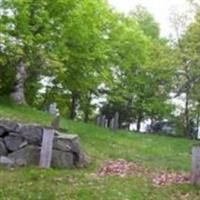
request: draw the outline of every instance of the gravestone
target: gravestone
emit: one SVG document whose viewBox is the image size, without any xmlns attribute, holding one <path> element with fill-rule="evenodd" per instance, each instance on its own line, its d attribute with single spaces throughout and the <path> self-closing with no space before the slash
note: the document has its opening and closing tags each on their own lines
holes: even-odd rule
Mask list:
<svg viewBox="0 0 200 200">
<path fill-rule="evenodd" d="M 57 130 L 59 129 L 60 118 L 60 114 L 58 113 L 56 113 L 53 117 L 53 119 L 51 123 L 51 127 Z"/>
<path fill-rule="evenodd" d="M 192 149 L 192 184 L 196 186 L 200 186 L 200 145 L 198 144 L 199 145 L 194 145 Z"/>
<path fill-rule="evenodd" d="M 52 157 L 52 153 L 54 137 L 57 128 L 58 130 L 59 126 L 59 110 L 57 108 L 56 103 L 54 103 L 50 105 L 50 107 L 49 112 L 53 115 L 53 119 L 51 123 L 51 125 L 52 129 L 44 129 L 42 141 L 42 145 L 40 155 L 40 167 L 45 168 L 49 168 L 51 164 Z"/>
<path fill-rule="evenodd" d="M 199 145 L 194 145 L 192 149 L 192 184 L 196 186 L 200 186 L 200 145 L 198 144 Z"/>
<path fill-rule="evenodd" d="M 112 118 L 110 122 L 109 127 L 111 130 L 114 130 L 114 118 Z"/>
<path fill-rule="evenodd" d="M 57 106 L 57 104 L 55 103 L 53 103 L 49 105 L 49 113 L 53 115 L 58 111 Z"/>
<path fill-rule="evenodd" d="M 42 146 L 40 154 L 40 164 L 39 162 L 40 167 L 45 168 L 49 168 L 51 163 L 52 157 L 53 142 L 55 131 L 54 129 L 44 129 L 43 135 Z"/>
<path fill-rule="evenodd" d="M 104 123 L 104 127 L 107 128 L 108 128 L 108 119 L 105 119 Z"/>
<path fill-rule="evenodd" d="M 100 126 L 101 120 L 101 116 L 98 115 L 96 118 L 95 123 L 97 126 Z"/>
<path fill-rule="evenodd" d="M 105 127 L 105 116 L 103 116 L 105 115 L 101 116 L 100 125 L 101 127 Z"/>
<path fill-rule="evenodd" d="M 60 114 L 58 109 L 56 103 L 54 103 L 50 105 L 49 111 L 53 117 L 51 124 L 51 127 L 55 129 L 59 129 Z"/>
</svg>

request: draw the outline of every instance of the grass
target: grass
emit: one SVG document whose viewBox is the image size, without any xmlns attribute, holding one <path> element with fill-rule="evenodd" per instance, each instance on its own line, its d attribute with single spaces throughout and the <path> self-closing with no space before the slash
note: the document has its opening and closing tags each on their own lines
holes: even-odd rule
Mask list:
<svg viewBox="0 0 200 200">
<path fill-rule="evenodd" d="M 91 200 L 95 199 L 100 200 L 167 200 L 179 199 L 199 200 L 200 189 L 187 184 L 166 186 L 158 188 L 152 185 L 151 180 L 145 176 L 141 177 L 127 177 L 123 178 L 117 177 L 92 178 L 91 174 L 96 172 L 103 161 L 110 159 L 114 159 L 123 158 L 137 163 L 153 171 L 157 170 L 176 171 L 182 171 L 189 172 L 191 169 L 191 148 L 194 142 L 186 139 L 165 137 L 165 136 L 137 134 L 124 131 L 120 131 L 115 133 L 109 131 L 92 125 L 79 122 L 73 122 L 63 118 L 61 121 L 61 128 L 68 129 L 71 133 L 75 133 L 80 136 L 82 148 L 91 156 L 92 163 L 88 168 L 67 170 L 55 169 L 43 170 L 36 167 L 32 167 L 12 169 L 0 168 L 0 200 L 35 200 L 39 199 L 44 200 Z M 51 118 L 48 114 L 40 111 L 34 110 L 28 107 L 16 106 L 8 103 L 4 101 L 0 101 L 0 117 L 8 118 L 23 122 L 37 123 L 46 125 L 50 124 Z"/>
</svg>

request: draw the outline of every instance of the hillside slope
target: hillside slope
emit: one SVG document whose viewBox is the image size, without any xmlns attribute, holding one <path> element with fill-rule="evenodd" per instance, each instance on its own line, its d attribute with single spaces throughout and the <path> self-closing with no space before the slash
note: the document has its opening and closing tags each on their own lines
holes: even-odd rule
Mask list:
<svg viewBox="0 0 200 200">
<path fill-rule="evenodd" d="M 121 131 L 113 133 L 108 130 L 97 127 L 92 125 L 79 122 L 73 122 L 62 118 L 61 123 L 61 128 L 68 129 L 70 133 L 75 133 L 80 136 L 82 147 L 90 156 L 92 161 L 91 165 L 86 169 L 61 170 L 57 169 L 43 170 L 37 168 L 3 169 L 0 170 L 0 199 L 5 200 L 9 199 L 14 200 L 20 199 L 65 200 L 73 200 L 78 199 L 82 200 L 97 199 L 107 200 L 150 199 L 154 200 L 167 199 L 199 199 L 198 195 L 200 191 L 187 184 L 181 185 L 171 185 L 158 188 L 154 186 L 149 178 L 145 176 L 139 176 L 119 177 L 115 176 L 109 177 L 95 177 L 91 174 L 95 174 L 105 160 L 114 160 L 119 158 L 134 162 L 150 171 L 166 171 L 170 172 L 174 171 L 179 172 L 183 171 L 190 172 L 191 165 L 190 156 L 191 148 L 194 142 L 184 139 L 171 138 L 162 136 L 154 135 L 137 134 Z M 47 113 L 41 112 L 27 107 L 11 105 L 4 102 L 0 102 L 0 117 L 12 119 L 22 122 L 27 122 L 50 125 L 51 118 Z"/>
</svg>

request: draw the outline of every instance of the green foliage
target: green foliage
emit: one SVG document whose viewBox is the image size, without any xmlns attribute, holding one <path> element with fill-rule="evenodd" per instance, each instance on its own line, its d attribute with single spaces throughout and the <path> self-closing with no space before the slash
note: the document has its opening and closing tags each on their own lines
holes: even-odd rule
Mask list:
<svg viewBox="0 0 200 200">
<path fill-rule="evenodd" d="M 135 10 L 131 11 L 130 15 L 137 21 L 140 27 L 144 32 L 145 34 L 153 39 L 158 39 L 160 34 L 160 30 L 159 25 L 155 20 L 151 13 L 148 12 L 145 7 L 138 5 Z"/>
<path fill-rule="evenodd" d="M 53 1 L 47 0 L 42 1 L 36 0 L 23 1 L 19 0 L 1 0 L 0 33 L 1 38 L 0 49 L 0 94 L 9 95 L 12 91 L 16 78 L 16 67 L 19 60 L 23 60 L 27 73 L 25 84 L 25 90 L 26 100 L 29 105 L 43 110 L 48 108 L 50 103 L 56 102 L 61 111 L 62 115 L 80 118 L 85 121 L 91 120 L 98 107 L 91 104 L 94 99 L 101 99 L 103 94 L 106 98 L 106 105 L 113 111 L 117 105 L 123 114 L 124 122 L 133 120 L 139 123 L 146 119 L 157 119 L 170 118 L 173 110 L 169 100 L 171 92 L 182 93 L 188 92 L 188 99 L 192 108 L 190 112 L 192 116 L 198 115 L 199 111 L 199 66 L 200 62 L 199 57 L 199 40 L 200 24 L 198 8 L 196 8 L 197 14 L 195 20 L 190 25 L 185 33 L 181 35 L 177 43 L 170 44 L 166 39 L 161 38 L 159 26 L 152 15 L 144 7 L 139 6 L 127 16 L 118 13 L 111 9 L 105 0 L 94 0 L 72 1 L 68 0 L 64 1 L 58 0 Z M 43 81 L 46 77 L 51 80 L 48 86 L 44 87 Z"/>
<path fill-rule="evenodd" d="M 11 90 L 14 83 L 15 71 L 15 70 L 12 65 L 12 63 L 10 63 L 5 55 L 0 51 L 0 95 L 8 95 L 10 90 Z"/>
</svg>

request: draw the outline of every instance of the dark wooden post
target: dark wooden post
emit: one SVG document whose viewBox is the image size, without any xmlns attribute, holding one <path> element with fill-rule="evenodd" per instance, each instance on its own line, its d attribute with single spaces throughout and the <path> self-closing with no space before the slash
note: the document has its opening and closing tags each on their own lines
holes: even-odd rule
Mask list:
<svg viewBox="0 0 200 200">
<path fill-rule="evenodd" d="M 192 184 L 196 186 L 200 186 L 200 144 L 196 145 L 194 145 L 192 149 Z"/>
</svg>

